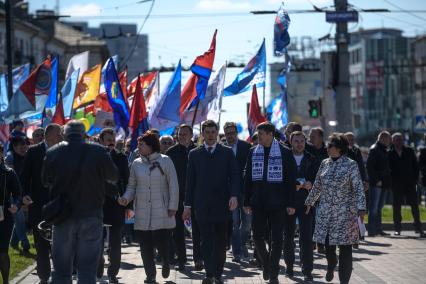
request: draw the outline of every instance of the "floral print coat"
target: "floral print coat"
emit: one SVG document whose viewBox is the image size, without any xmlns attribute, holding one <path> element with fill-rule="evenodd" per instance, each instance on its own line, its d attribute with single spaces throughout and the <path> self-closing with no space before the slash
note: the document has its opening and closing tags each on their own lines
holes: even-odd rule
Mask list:
<svg viewBox="0 0 426 284">
<path fill-rule="evenodd" d="M 349 245 L 357 243 L 359 239 L 359 230 L 357 220 L 359 210 L 365 210 L 366 205 L 365 196 L 363 189 L 363 185 L 357 163 L 345 156 L 342 156 L 334 161 L 330 158 L 323 160 L 316 177 L 313 187 L 305 201 L 305 205 L 313 206 L 319 198 L 319 204 L 316 211 L 314 237 L 313 240 L 324 245 L 328 234 L 330 245 Z"/>
</svg>

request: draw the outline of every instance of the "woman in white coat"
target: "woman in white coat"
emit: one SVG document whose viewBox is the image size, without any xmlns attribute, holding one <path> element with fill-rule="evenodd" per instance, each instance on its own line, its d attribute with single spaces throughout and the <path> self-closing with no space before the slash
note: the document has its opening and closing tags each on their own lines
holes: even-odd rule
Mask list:
<svg viewBox="0 0 426 284">
<path fill-rule="evenodd" d="M 162 274 L 163 278 L 167 278 L 170 272 L 169 263 L 169 244 L 171 233 L 171 229 L 175 228 L 175 214 L 178 208 L 179 192 L 177 177 L 173 162 L 168 156 L 160 154 L 160 146 L 158 136 L 148 131 L 142 136 L 138 138 L 138 149 L 141 156 L 134 161 L 131 166 L 129 180 L 126 192 L 118 201 L 121 205 L 126 205 L 133 200 L 135 211 L 135 220 L 134 229 L 139 236 L 142 259 L 146 275 L 145 283 L 155 283 L 156 275 L 156 271 L 154 259 L 154 247 L 156 247 L 162 259 Z"/>
</svg>

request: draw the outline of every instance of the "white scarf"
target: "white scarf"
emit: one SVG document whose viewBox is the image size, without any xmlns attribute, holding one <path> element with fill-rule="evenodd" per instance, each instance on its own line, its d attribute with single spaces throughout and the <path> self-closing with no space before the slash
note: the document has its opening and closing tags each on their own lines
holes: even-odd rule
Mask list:
<svg viewBox="0 0 426 284">
<path fill-rule="evenodd" d="M 283 181 L 283 170 L 281 152 L 280 147 L 278 141 L 274 139 L 272 143 L 268 159 L 268 163 L 267 182 L 275 183 L 279 183 Z M 264 148 L 262 145 L 258 144 L 253 152 L 252 159 L 252 181 L 259 181 L 263 180 L 264 162 Z"/>
</svg>

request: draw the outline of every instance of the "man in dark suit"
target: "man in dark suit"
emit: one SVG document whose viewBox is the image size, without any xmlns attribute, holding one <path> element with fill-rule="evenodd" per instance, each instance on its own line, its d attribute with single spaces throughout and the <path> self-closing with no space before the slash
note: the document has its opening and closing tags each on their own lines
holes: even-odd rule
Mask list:
<svg viewBox="0 0 426 284">
<path fill-rule="evenodd" d="M 121 240 L 125 217 L 125 208 L 117 203 L 117 198 L 124 194 L 128 182 L 129 172 L 127 157 L 122 153 L 115 150 L 115 144 L 116 136 L 115 131 L 111 128 L 106 128 L 101 131 L 99 138 L 100 144 L 107 148 L 113 161 L 119 172 L 119 179 L 117 184 L 106 183 L 106 187 L 111 187 L 107 191 L 103 208 L 104 217 L 103 218 L 103 223 L 111 226 L 109 229 L 109 260 L 110 264 L 107 272 L 109 280 L 109 283 L 119 283 L 116 277 L 119 271 L 121 259 Z M 104 259 L 101 255 L 98 271 L 103 272 Z M 98 277 L 101 276 L 99 272 Z"/>
<path fill-rule="evenodd" d="M 185 207 L 183 215 L 184 220 L 191 217 L 191 211 L 195 210 L 195 218 L 198 222 L 201 234 L 201 247 L 205 265 L 206 277 L 203 281 L 202 284 L 219 283 L 223 283 L 222 276 L 224 266 L 226 258 L 226 243 L 227 227 L 230 211 L 235 210 L 238 206 L 238 198 L 240 187 L 240 175 L 234 154 L 230 148 L 217 143 L 218 133 L 218 126 L 213 120 L 207 120 L 202 123 L 202 134 L 204 139 L 204 143 L 189 153 L 187 176 L 185 203 Z"/>
<path fill-rule="evenodd" d="M 258 125 L 257 129 L 259 137 L 259 145 L 251 149 L 247 161 L 245 179 L 245 192 L 244 209 L 248 215 L 251 211 L 253 215 L 253 236 L 258 256 L 263 267 L 263 278 L 273 284 L 278 284 L 279 262 L 282 252 L 284 223 L 286 212 L 290 216 L 295 214 L 296 170 L 296 163 L 290 150 L 274 139 L 275 127 L 269 122 L 265 122 Z M 266 248 L 266 239 L 271 235 L 271 240 L 270 253 Z"/>
<path fill-rule="evenodd" d="M 40 279 L 40 283 L 47 283 L 51 275 L 50 256 L 50 243 L 41 236 L 37 227 L 42 220 L 42 208 L 49 200 L 49 191 L 42 185 L 41 178 L 41 171 L 45 154 L 47 149 L 62 141 L 63 139 L 61 126 L 57 124 L 51 124 L 46 127 L 44 134 L 44 141 L 38 144 L 31 146 L 27 152 L 24 162 L 21 175 L 21 181 L 23 185 L 23 203 L 29 206 L 29 222 L 32 228 L 36 251 L 37 274 Z"/>
<path fill-rule="evenodd" d="M 248 258 L 248 251 L 246 244 L 251 228 L 251 215 L 245 213 L 242 207 L 243 202 L 243 180 L 245 167 L 247 159 L 251 146 L 248 142 L 238 139 L 237 126 L 235 122 L 226 122 L 223 128 L 226 140 L 225 145 L 231 148 L 237 160 L 240 177 L 240 185 L 239 202 L 240 206 L 232 212 L 232 243 L 233 261 L 239 263 L 241 259 L 241 257 Z"/>
</svg>

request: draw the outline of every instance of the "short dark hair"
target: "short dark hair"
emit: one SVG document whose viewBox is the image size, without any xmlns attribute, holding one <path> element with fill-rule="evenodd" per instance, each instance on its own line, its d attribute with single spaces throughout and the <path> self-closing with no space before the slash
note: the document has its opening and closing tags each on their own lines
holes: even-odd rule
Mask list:
<svg viewBox="0 0 426 284">
<path fill-rule="evenodd" d="M 10 139 L 10 144 L 11 142 L 12 147 L 24 144 L 26 144 L 26 138 L 22 136 L 15 136 Z"/>
<path fill-rule="evenodd" d="M 206 121 L 202 122 L 202 126 L 201 124 L 202 133 L 205 129 L 205 128 L 210 127 L 215 127 L 216 130 L 220 129 L 219 128 L 216 122 L 212 120 L 205 120 Z"/>
<path fill-rule="evenodd" d="M 258 125 L 257 125 L 256 129 L 259 131 L 260 130 L 262 130 L 268 133 L 273 133 L 271 134 L 275 135 L 276 128 L 275 127 L 271 122 L 267 121 L 265 122 L 263 122 Z"/>
<path fill-rule="evenodd" d="M 286 133 L 287 131 L 287 130 L 291 129 L 291 133 L 290 134 L 295 131 L 302 131 L 302 125 L 296 122 L 290 122 L 286 125 L 285 130 Z"/>
<path fill-rule="evenodd" d="M 49 135 L 50 133 L 51 132 L 55 130 L 53 129 L 61 129 L 61 126 L 60 125 L 55 123 L 52 123 L 46 126 L 48 127 L 45 128 L 44 135 L 45 137 Z"/>
<path fill-rule="evenodd" d="M 189 133 L 193 134 L 193 128 L 189 125 L 185 124 L 181 124 L 179 127 L 179 130 L 185 128 L 186 128 L 191 132 Z"/>
<path fill-rule="evenodd" d="M 328 143 L 327 147 L 329 147 L 333 146 L 338 149 L 339 149 L 342 155 L 346 155 L 348 151 L 349 145 L 349 143 L 347 139 L 344 134 L 340 133 L 334 133 L 328 137 Z"/>
<path fill-rule="evenodd" d="M 234 122 L 226 122 L 223 127 L 224 132 L 227 128 L 231 128 L 231 127 L 235 129 L 236 132 L 238 132 L 237 124 Z"/>
<path fill-rule="evenodd" d="M 23 127 L 24 127 L 24 122 L 21 120 L 16 120 L 12 122 L 12 128 L 14 128 L 19 125 Z"/>
<path fill-rule="evenodd" d="M 105 135 L 115 135 L 115 130 L 112 128 L 105 128 L 103 129 L 102 129 L 99 135 L 99 139 L 103 141 Z"/>
<path fill-rule="evenodd" d="M 293 137 L 298 136 L 303 136 L 305 139 L 306 141 L 306 138 L 303 132 L 301 131 L 295 131 L 291 133 L 290 136 L 290 144 L 292 141 Z"/>
<path fill-rule="evenodd" d="M 158 137 L 156 133 L 150 130 L 146 132 L 142 135 L 143 136 L 138 137 L 138 143 L 142 142 L 142 141 L 146 143 L 151 148 L 153 152 L 160 152 L 160 143 Z"/>
<path fill-rule="evenodd" d="M 316 131 L 321 135 L 319 136 L 324 137 L 324 130 L 320 127 L 314 127 L 313 129 L 312 127 L 310 131 L 313 132 L 311 131 Z"/>
</svg>

